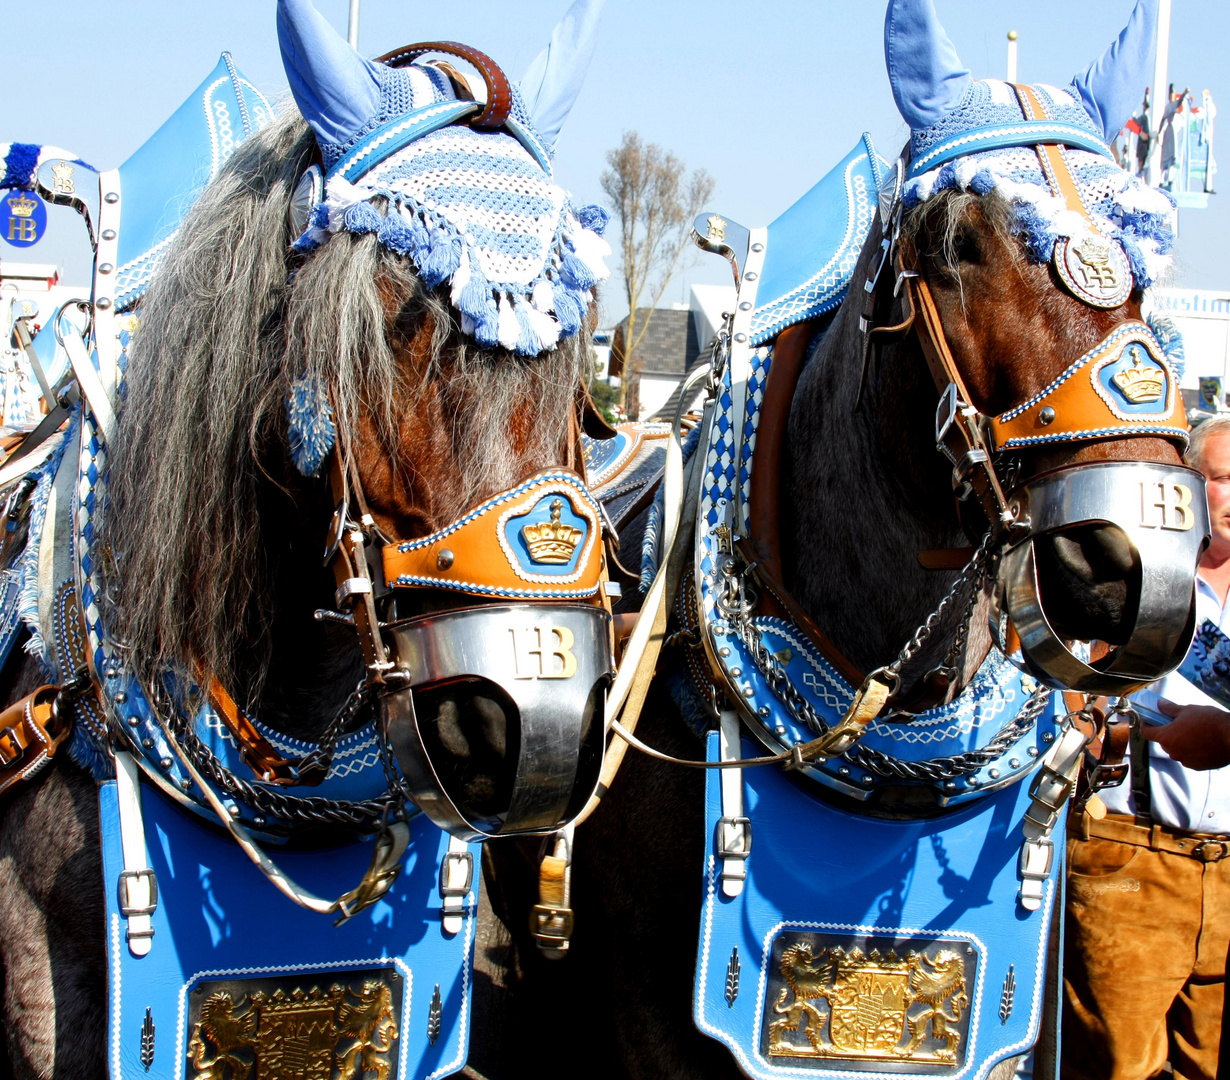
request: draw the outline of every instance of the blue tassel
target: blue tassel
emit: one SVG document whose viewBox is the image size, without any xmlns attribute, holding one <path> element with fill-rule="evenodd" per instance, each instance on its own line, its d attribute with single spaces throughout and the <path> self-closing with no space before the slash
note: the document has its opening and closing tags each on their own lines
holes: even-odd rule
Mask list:
<svg viewBox="0 0 1230 1080">
<path fill-rule="evenodd" d="M 473 259 L 470 264 L 470 277 L 457 300 L 457 309 L 474 321 L 473 337 L 483 347 L 494 347 L 498 342 L 498 308 L 490 284 Z"/>
<path fill-rule="evenodd" d="M 418 264 L 420 275 L 426 288 L 434 288 L 450 278 L 460 265 L 461 251 L 460 241 L 446 233 L 443 229 L 437 228 L 431 234 L 427 258 Z"/>
<path fill-rule="evenodd" d="M 359 234 L 378 232 L 385 223 L 385 218 L 381 215 L 369 204 L 365 202 L 349 207 L 345 213 L 345 223 L 348 231 Z"/>
<path fill-rule="evenodd" d="M 336 442 L 336 434 L 331 405 L 319 379 L 308 376 L 293 380 L 286 405 L 289 431 L 289 448 L 296 468 L 305 476 L 315 476 Z"/>
<path fill-rule="evenodd" d="M 564 283 L 579 291 L 584 291 L 592 288 L 597 284 L 597 280 L 592 270 L 579 258 L 572 252 L 565 250 L 562 255 L 560 270 L 560 276 Z"/>
<path fill-rule="evenodd" d="M 610 215 L 603 207 L 591 204 L 580 208 L 576 211 L 577 218 L 582 227 L 602 236 L 610 219 Z"/>
<path fill-rule="evenodd" d="M 563 284 L 557 282 L 553 283 L 554 305 L 555 314 L 561 326 L 562 336 L 570 336 L 574 334 L 581 328 L 585 315 L 585 309 L 578 295 Z"/>
<path fill-rule="evenodd" d="M 516 349 L 517 354 L 527 356 L 537 356 L 542 350 L 543 346 L 529 319 L 523 300 L 519 299 L 514 304 L 514 312 L 520 327 L 520 333 Z"/>
<path fill-rule="evenodd" d="M 0 178 L 6 187 L 30 188 L 32 185 L 42 147 L 36 144 L 12 143 L 4 162 L 5 169 Z"/>
<path fill-rule="evenodd" d="M 377 237 L 382 244 L 391 250 L 403 256 L 410 254 L 414 247 L 414 236 L 413 232 L 396 212 L 390 212 L 378 232 Z"/>
<path fill-rule="evenodd" d="M 1154 313 L 1148 317 L 1147 323 L 1157 339 L 1167 360 L 1174 371 L 1176 380 L 1181 380 L 1185 370 L 1185 349 L 1182 335 L 1171 318 Z"/>
</svg>

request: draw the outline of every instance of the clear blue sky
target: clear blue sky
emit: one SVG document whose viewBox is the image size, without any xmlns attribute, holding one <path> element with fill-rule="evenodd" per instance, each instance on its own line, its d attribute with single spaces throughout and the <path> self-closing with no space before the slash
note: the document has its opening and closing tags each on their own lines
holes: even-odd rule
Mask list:
<svg viewBox="0 0 1230 1080">
<path fill-rule="evenodd" d="M 629 128 L 677 153 L 689 166 L 706 168 L 718 182 L 712 207 L 751 227 L 777 217 L 869 130 L 884 156 L 893 158 L 907 134 L 890 95 L 882 53 L 883 3 L 873 0 L 813 0 L 809 2 L 710 0 L 607 0 L 601 41 L 585 88 L 560 139 L 556 177 L 582 201 L 602 201 L 598 181 L 606 154 Z M 157 0 L 42 0 L 24 7 L 22 48 L 9 41 L 0 66 L 1 140 L 60 144 L 101 168 L 118 165 L 149 136 L 210 71 L 222 49 L 231 51 L 240 70 L 271 97 L 285 90 L 275 37 L 273 0 L 213 0 L 207 4 Z M 937 0 L 937 8 L 964 61 L 977 76 L 1004 76 L 1007 30 L 1020 32 L 1020 79 L 1062 84 L 1099 54 L 1125 24 L 1133 0 L 993 0 Z M 1222 109 L 1220 144 L 1222 195 L 1212 197 L 1209 211 L 1183 211 L 1175 285 L 1230 289 L 1230 115 L 1230 5 L 1218 0 L 1174 0 L 1169 78 L 1180 86 L 1211 90 Z M 489 53 L 516 79 L 543 45 L 569 0 L 478 0 L 441 4 L 364 0 L 360 49 L 371 56 L 414 41 L 446 38 L 464 41 Z M 19 256 L 28 261 L 61 261 L 71 281 L 86 281 L 88 266 L 72 212 L 52 207 L 52 231 L 41 245 Z M 708 255 L 669 290 L 663 301 L 681 300 L 686 282 L 729 280 L 721 260 Z M 344 34 L 348 0 L 316 0 L 319 8 Z M 621 318 L 624 308 L 613 283 L 604 297 L 606 321 Z M 0 258 L 14 257 L 17 250 L 0 244 Z"/>
</svg>

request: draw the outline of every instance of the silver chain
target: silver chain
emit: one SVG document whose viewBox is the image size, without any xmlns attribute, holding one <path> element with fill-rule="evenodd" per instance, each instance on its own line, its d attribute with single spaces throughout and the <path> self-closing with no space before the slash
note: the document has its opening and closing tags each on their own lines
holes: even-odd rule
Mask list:
<svg viewBox="0 0 1230 1080">
<path fill-rule="evenodd" d="M 878 777 L 934 783 L 953 780 L 976 772 L 1005 753 L 1033 728 L 1051 698 L 1050 688 L 1038 686 L 1014 717 L 986 746 L 957 755 L 913 763 L 857 744 L 841 756 Z M 821 736 L 828 732 L 831 725 L 818 714 L 809 700 L 795 687 L 787 671 L 762 640 L 749 614 L 745 598 L 742 603 L 727 601 L 723 614 L 730 622 L 750 658 L 796 724 Z M 966 616 L 954 637 L 946 658 L 946 666 L 953 668 L 968 636 L 969 623 L 980 585 L 993 561 L 990 532 L 933 613 L 923 623 L 884 672 L 899 683 L 901 669 L 918 655 L 950 605 L 969 587 Z M 738 575 L 729 574 L 728 589 L 736 588 L 731 580 Z"/>
</svg>

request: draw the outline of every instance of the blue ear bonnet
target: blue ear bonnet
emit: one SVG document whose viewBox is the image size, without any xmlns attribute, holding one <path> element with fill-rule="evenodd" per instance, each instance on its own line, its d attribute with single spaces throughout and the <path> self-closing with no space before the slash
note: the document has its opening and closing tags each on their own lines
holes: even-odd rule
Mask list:
<svg viewBox="0 0 1230 1080">
<path fill-rule="evenodd" d="M 1033 146 L 1003 146 L 962 155 L 936 154 L 937 149 L 977 144 L 978 134 L 992 126 L 1010 131 L 1014 125 L 1026 126 L 1015 92 L 1006 82 L 980 79 L 969 86 L 959 106 L 932 127 L 911 133 L 911 152 L 916 162 L 946 158 L 942 165 L 917 173 L 912 169 L 902 193 L 906 208 L 915 206 L 943 190 L 962 190 L 985 196 L 994 191 L 1012 205 L 1015 232 L 1023 238 L 1030 259 L 1043 264 L 1051 259 L 1057 238 L 1084 230 L 1083 222 L 1071 219 L 1063 201 L 1053 196 Z M 1167 270 L 1174 239 L 1176 207 L 1169 194 L 1146 184 L 1119 167 L 1102 141 L 1073 88 L 1061 89 L 1043 84 L 1032 87 L 1050 108 L 1055 123 L 1082 133 L 1090 142 L 1090 149 L 1068 149 L 1067 159 L 1086 208 L 1105 235 L 1122 243 L 1138 288 L 1148 288 Z M 1082 145 L 1073 137 L 1055 140 L 1070 147 Z"/>
</svg>

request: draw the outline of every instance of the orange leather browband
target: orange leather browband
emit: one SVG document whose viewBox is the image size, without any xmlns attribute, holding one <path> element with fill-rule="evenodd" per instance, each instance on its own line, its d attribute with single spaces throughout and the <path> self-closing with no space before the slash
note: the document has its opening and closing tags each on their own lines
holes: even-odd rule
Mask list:
<svg viewBox="0 0 1230 1080">
<path fill-rule="evenodd" d="M 1129 436 L 1152 435 L 1172 439 L 1185 448 L 1190 431 L 1177 381 L 1148 325 L 1131 319 L 1117 326 L 1100 344 L 1081 357 L 1037 396 L 990 421 L 990 435 L 995 451 L 1042 445 L 1053 442 L 1080 441 Z"/>
<path fill-rule="evenodd" d="M 539 475 L 492 498 L 442 530 L 419 540 L 388 544 L 383 551 L 385 579 L 394 588 L 443 588 L 479 596 L 517 600 L 603 601 L 602 584 L 605 580 L 600 509 L 577 475 L 557 470 Z"/>
</svg>

